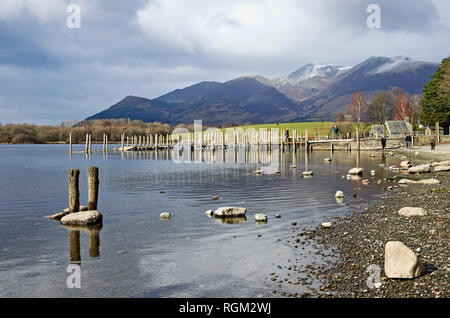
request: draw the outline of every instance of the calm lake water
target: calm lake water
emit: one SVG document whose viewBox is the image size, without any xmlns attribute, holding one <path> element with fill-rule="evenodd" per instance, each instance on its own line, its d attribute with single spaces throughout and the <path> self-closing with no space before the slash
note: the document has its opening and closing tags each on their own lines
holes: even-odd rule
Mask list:
<svg viewBox="0 0 450 318">
<path fill-rule="evenodd" d="M 267 277 L 279 264 L 285 264 L 291 258 L 301 258 L 306 266 L 311 260 L 311 251 L 296 249 L 278 240 L 291 232 L 291 222 L 296 220 L 300 227 L 312 228 L 323 222 L 341 216 L 380 196 L 383 185 L 362 186 L 361 182 L 342 178 L 356 163 L 356 152 L 334 152 L 331 163 L 325 163 L 323 159 L 332 155 L 327 151 L 314 151 L 309 157 L 309 170 L 315 171 L 313 178 L 300 178 L 305 162 L 305 154 L 299 150 L 296 159 L 297 169 L 289 168 L 293 159 L 292 153 L 287 152 L 280 156 L 274 152 L 270 158 L 264 153 L 235 151 L 191 155 L 192 162 L 171 159 L 171 153 L 164 151 L 140 154 L 111 152 L 106 156 L 96 151 L 88 159 L 85 154 L 75 153 L 70 158 L 67 145 L 0 145 L 0 297 L 241 297 L 272 296 L 273 284 Z M 80 168 L 80 183 L 81 205 L 87 205 L 87 168 L 92 165 L 99 166 L 100 190 L 98 209 L 103 213 L 103 226 L 98 235 L 84 231 L 76 232 L 43 217 L 68 207 L 68 169 Z M 247 220 L 238 224 L 224 224 L 206 216 L 204 211 L 223 206 L 247 206 Z M 69 289 L 66 285 L 67 267 L 72 261 L 81 258 L 81 289 Z M 379 165 L 383 160 L 377 152 L 375 158 L 362 151 L 359 164 L 367 170 L 375 169 L 378 177 L 386 177 L 387 170 Z M 253 170 L 269 165 L 280 168 L 281 173 L 261 176 L 253 174 Z M 254 213 L 265 213 L 269 219 L 267 224 L 259 225 L 254 222 Z M 335 201 L 335 190 L 343 190 L 346 196 L 342 204 Z M 168 210 L 173 217 L 167 222 L 160 219 L 159 214 Z M 79 234 L 79 252 L 75 243 Z M 282 214 L 281 219 L 274 219 L 275 214 Z M 73 150 L 82 150 L 84 146 L 79 145 Z M 221 197 L 216 201 L 211 200 L 214 195 Z M 351 196 L 355 192 L 359 193 L 356 199 Z M 266 164 L 254 163 L 260 159 Z M 367 173 L 365 177 L 376 181 Z"/>
</svg>

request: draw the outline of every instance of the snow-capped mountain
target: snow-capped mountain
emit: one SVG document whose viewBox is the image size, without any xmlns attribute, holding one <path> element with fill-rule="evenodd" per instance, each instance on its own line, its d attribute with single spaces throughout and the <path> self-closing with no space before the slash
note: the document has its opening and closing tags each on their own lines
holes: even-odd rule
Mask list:
<svg viewBox="0 0 450 318">
<path fill-rule="evenodd" d="M 334 65 L 309 63 L 297 70 L 287 75 L 272 80 L 272 85 L 288 97 L 296 101 L 302 101 L 312 97 L 320 93 L 324 89 L 333 83 L 337 77 L 351 69 L 351 67 Z"/>
<path fill-rule="evenodd" d="M 288 75 L 272 79 L 257 75 L 240 77 L 223 83 L 215 82 L 202 82 L 182 89 L 178 89 L 153 100 L 129 96 L 106 110 L 91 117 L 92 119 L 127 118 L 166 122 L 171 124 L 190 123 L 195 119 L 202 119 L 207 123 L 217 125 L 225 125 L 231 122 L 240 124 L 247 123 L 264 123 L 306 120 L 333 120 L 338 111 L 345 111 L 354 92 L 360 91 L 364 92 L 366 100 L 370 101 L 379 90 L 387 90 L 398 87 L 411 94 L 420 92 L 432 73 L 438 68 L 438 64 L 419 61 L 403 56 L 385 57 L 373 56 L 352 67 L 323 64 L 307 64 Z"/>
</svg>

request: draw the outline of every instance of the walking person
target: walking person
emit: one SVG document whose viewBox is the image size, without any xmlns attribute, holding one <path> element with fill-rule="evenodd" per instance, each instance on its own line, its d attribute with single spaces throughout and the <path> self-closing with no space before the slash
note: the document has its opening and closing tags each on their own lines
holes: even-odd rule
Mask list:
<svg viewBox="0 0 450 318">
<path fill-rule="evenodd" d="M 411 134 L 410 136 L 409 132 L 405 139 L 406 147 L 408 149 L 412 148 L 411 147 L 411 143 L 412 141 Z"/>
<path fill-rule="evenodd" d="M 384 152 L 386 145 L 386 137 L 385 139 L 384 135 L 382 135 L 381 140 L 382 149 Z"/>
</svg>

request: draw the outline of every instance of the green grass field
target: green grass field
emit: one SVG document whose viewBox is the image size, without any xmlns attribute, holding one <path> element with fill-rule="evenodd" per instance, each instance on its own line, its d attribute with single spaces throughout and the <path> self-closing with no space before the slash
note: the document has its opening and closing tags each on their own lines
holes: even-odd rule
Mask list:
<svg viewBox="0 0 450 318">
<path fill-rule="evenodd" d="M 333 129 L 334 123 L 332 122 L 300 122 L 298 123 L 280 123 L 277 125 L 276 123 L 272 124 L 259 124 L 246 126 L 232 127 L 233 128 L 240 128 L 244 129 L 244 131 L 250 128 L 254 128 L 256 130 L 263 128 L 270 129 L 274 128 L 278 128 L 284 130 L 288 127 L 290 134 L 292 134 L 292 131 L 295 130 L 303 135 L 305 134 L 305 130 L 308 130 L 308 134 L 311 136 L 317 133 L 319 135 L 323 136 L 327 135 L 331 135 L 332 127 Z"/>
</svg>

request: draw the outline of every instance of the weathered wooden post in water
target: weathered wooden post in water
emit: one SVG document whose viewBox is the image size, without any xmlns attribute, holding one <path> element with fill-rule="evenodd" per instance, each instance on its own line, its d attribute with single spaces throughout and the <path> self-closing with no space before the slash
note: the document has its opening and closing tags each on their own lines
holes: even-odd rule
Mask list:
<svg viewBox="0 0 450 318">
<path fill-rule="evenodd" d="M 79 176 L 80 172 L 79 169 L 70 169 L 69 172 L 69 213 L 71 213 L 78 212 L 80 207 L 79 192 Z"/>
<path fill-rule="evenodd" d="M 70 156 L 72 156 L 72 133 L 70 133 L 69 136 L 69 146 L 70 144 L 69 148 Z"/>
<path fill-rule="evenodd" d="M 99 181 L 98 174 L 98 167 L 92 166 L 91 165 L 88 169 L 88 210 L 90 211 L 97 210 L 98 196 Z"/>
</svg>

